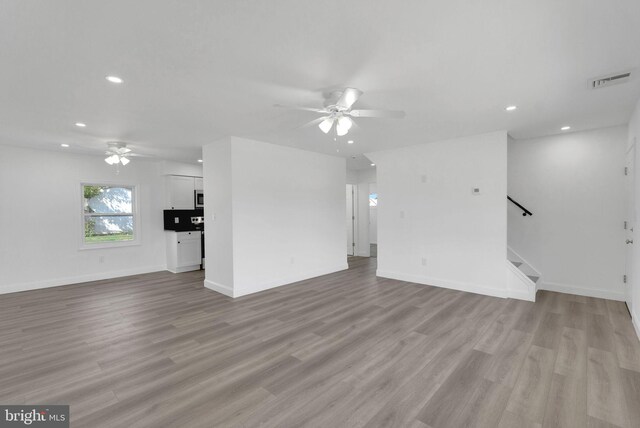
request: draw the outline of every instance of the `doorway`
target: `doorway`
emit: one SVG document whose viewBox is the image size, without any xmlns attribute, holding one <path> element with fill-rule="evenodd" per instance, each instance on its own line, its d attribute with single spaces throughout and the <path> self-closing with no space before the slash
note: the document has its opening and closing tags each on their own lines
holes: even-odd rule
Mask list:
<svg viewBox="0 0 640 428">
<path fill-rule="evenodd" d="M 376 183 L 369 183 L 369 227 L 370 249 L 370 257 L 377 257 L 377 212 L 378 198 L 377 187 Z"/>
<path fill-rule="evenodd" d="M 625 230 L 625 241 L 626 245 L 625 251 L 626 255 L 625 260 L 625 276 L 624 280 L 625 292 L 625 300 L 630 314 L 633 313 L 632 309 L 632 285 L 634 280 L 633 263 L 633 253 L 634 229 L 636 221 L 635 202 L 635 157 L 636 147 L 634 143 L 627 152 L 625 162 L 625 167 L 626 219 L 624 226 Z"/>
<path fill-rule="evenodd" d="M 347 229 L 346 227 L 347 239 L 347 255 L 351 256 L 355 256 L 355 229 L 356 231 L 355 222 L 356 215 L 355 196 L 355 185 L 347 184 L 346 187 L 346 221 Z"/>
</svg>

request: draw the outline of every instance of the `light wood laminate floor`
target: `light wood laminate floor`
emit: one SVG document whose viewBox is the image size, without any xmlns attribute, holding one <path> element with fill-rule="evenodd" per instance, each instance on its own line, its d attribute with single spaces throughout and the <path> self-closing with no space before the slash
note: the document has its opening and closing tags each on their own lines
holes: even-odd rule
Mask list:
<svg viewBox="0 0 640 428">
<path fill-rule="evenodd" d="M 640 427 L 640 348 L 624 303 L 541 291 L 537 303 L 501 299 L 375 277 L 375 259 L 351 258 L 349 270 L 233 300 L 203 288 L 201 271 L 176 275 L 164 272 L 0 296 L 0 404 L 71 404 L 72 427 L 432 427 Z"/>
</svg>

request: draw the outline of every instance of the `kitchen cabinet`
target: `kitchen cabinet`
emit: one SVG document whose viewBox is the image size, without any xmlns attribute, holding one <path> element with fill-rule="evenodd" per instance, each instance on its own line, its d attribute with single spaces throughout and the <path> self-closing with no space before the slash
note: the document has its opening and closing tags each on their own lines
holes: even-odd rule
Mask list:
<svg viewBox="0 0 640 428">
<path fill-rule="evenodd" d="M 167 269 L 173 273 L 177 273 L 195 270 L 199 270 L 202 261 L 201 244 L 202 231 L 192 231 L 182 232 L 166 231 L 167 251 Z"/>
<path fill-rule="evenodd" d="M 166 177 L 166 200 L 165 209 L 194 209 L 194 190 L 202 190 L 202 178 L 198 177 L 170 175 Z"/>
</svg>

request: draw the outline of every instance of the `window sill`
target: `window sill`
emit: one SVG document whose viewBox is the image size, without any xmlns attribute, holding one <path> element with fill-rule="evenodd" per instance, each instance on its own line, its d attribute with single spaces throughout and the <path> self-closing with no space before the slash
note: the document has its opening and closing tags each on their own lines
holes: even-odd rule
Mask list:
<svg viewBox="0 0 640 428">
<path fill-rule="evenodd" d="M 90 244 L 82 243 L 78 249 L 82 251 L 86 250 L 101 249 L 120 248 L 123 247 L 140 246 L 141 242 L 138 240 L 134 240 L 130 241 L 112 242 Z"/>
</svg>

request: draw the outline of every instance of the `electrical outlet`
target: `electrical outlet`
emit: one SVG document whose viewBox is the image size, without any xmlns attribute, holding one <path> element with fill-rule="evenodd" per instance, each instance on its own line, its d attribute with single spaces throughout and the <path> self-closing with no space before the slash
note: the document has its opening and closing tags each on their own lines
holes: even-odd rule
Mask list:
<svg viewBox="0 0 640 428">
<path fill-rule="evenodd" d="M 427 183 L 427 177 L 424 173 L 422 176 L 421 174 L 421 182 L 423 183 Z"/>
<path fill-rule="evenodd" d="M 401 219 L 405 218 L 405 213 L 404 211 L 400 211 L 400 218 L 403 218 Z"/>
<path fill-rule="evenodd" d="M 472 194 L 475 195 L 480 195 L 481 193 L 481 189 L 478 187 L 473 187 L 472 190 Z"/>
<path fill-rule="evenodd" d="M 290 263 L 293 264 L 295 263 L 295 261 L 294 257 L 291 257 L 290 259 Z"/>
<path fill-rule="evenodd" d="M 104 256 L 100 256 L 99 259 L 99 263 L 104 263 Z"/>
<path fill-rule="evenodd" d="M 427 261 L 426 257 L 422 257 L 421 261 L 422 265 L 422 266 L 426 266 L 427 265 Z"/>
<path fill-rule="evenodd" d="M 174 220 L 175 224 L 179 224 L 179 217 L 175 217 Z"/>
</svg>

